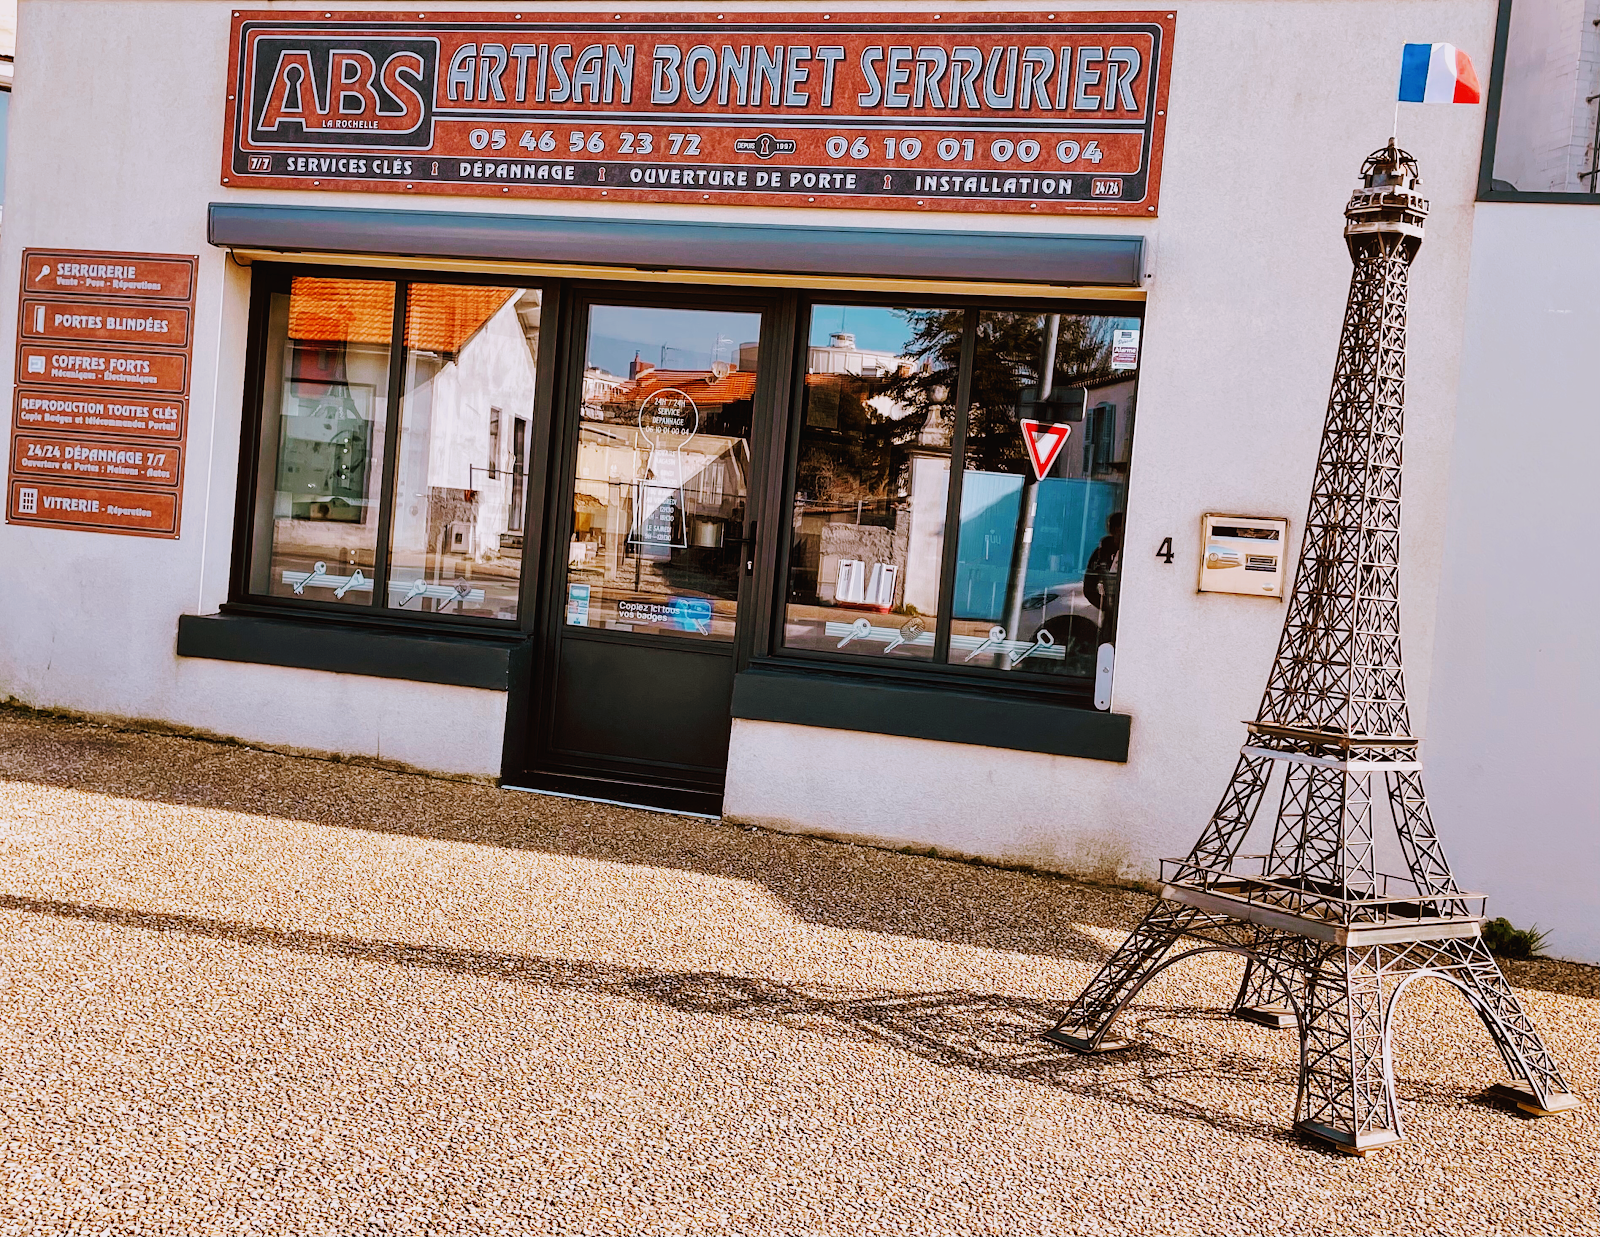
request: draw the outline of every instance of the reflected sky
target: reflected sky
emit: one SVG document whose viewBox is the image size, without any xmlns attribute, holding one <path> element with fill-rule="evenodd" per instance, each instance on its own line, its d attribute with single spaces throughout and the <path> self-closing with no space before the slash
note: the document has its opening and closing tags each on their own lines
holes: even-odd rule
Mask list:
<svg viewBox="0 0 1600 1237">
<path fill-rule="evenodd" d="M 708 370 L 721 341 L 722 357 L 737 365 L 741 345 L 759 341 L 760 315 L 756 313 L 597 305 L 591 308 L 586 364 L 625 377 L 634 357 L 657 368 Z"/>
<path fill-rule="evenodd" d="M 906 356 L 913 333 L 903 310 L 883 307 L 816 305 L 812 311 L 809 344 L 815 347 L 827 346 L 831 335 L 838 332 L 855 334 L 857 348 Z"/>
</svg>

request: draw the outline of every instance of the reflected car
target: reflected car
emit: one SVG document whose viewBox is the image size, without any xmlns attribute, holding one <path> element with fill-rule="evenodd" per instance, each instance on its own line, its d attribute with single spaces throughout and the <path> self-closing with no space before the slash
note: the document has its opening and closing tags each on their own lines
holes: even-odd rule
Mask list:
<svg viewBox="0 0 1600 1237">
<path fill-rule="evenodd" d="M 1014 639 L 1033 640 L 1041 628 L 1048 631 L 1069 656 L 1080 653 L 1092 653 L 1097 647 L 1102 616 L 1099 608 L 1087 602 L 1081 580 L 1062 581 L 1023 599 L 1020 629 Z"/>
</svg>

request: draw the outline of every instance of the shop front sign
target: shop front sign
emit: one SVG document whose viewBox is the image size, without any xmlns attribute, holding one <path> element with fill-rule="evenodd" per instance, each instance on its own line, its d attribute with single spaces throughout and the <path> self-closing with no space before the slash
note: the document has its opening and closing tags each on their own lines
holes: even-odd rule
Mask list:
<svg viewBox="0 0 1600 1237">
<path fill-rule="evenodd" d="M 153 447 L 146 444 L 111 442 L 95 436 L 62 437 L 19 433 L 13 435 L 11 468 L 13 477 L 33 476 L 54 479 L 70 478 L 81 481 L 102 481 L 176 488 L 181 474 L 182 449 L 178 447 Z"/>
<path fill-rule="evenodd" d="M 8 523 L 165 537 L 179 535 L 196 257 L 95 251 L 31 250 L 24 252 L 6 513 Z"/>
<path fill-rule="evenodd" d="M 14 396 L 13 427 L 18 430 L 86 432 L 170 443 L 182 442 L 185 435 L 185 401 L 178 399 L 151 399 L 120 396 L 84 396 L 63 392 L 19 389 Z"/>
<path fill-rule="evenodd" d="M 1147 216 L 1156 213 L 1174 16 L 1164 12 L 1029 13 L 495 14 L 392 19 L 360 13 L 237 12 L 234 16 L 222 182 L 228 186 L 596 200 Z"/>
</svg>

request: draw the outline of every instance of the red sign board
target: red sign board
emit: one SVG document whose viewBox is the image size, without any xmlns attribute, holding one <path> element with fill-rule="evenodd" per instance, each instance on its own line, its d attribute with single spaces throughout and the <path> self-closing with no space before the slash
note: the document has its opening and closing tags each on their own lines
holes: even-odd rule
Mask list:
<svg viewBox="0 0 1600 1237">
<path fill-rule="evenodd" d="M 184 347 L 190 343 L 190 312 L 186 306 L 136 306 L 113 301 L 77 301 L 53 300 L 24 300 L 20 317 L 20 334 L 24 338 L 125 343 L 140 346 Z"/>
<path fill-rule="evenodd" d="M 188 356 L 181 352 L 162 353 L 146 349 L 126 350 L 95 345 L 24 343 L 19 349 L 17 381 L 23 383 L 64 387 L 104 394 L 109 392 L 179 394 L 186 392 L 188 377 Z"/>
<path fill-rule="evenodd" d="M 193 294 L 196 259 L 192 257 L 111 252 L 52 250 L 29 250 L 24 261 L 23 295 L 52 295 L 60 293 L 123 300 L 156 300 L 189 301 Z"/>
<path fill-rule="evenodd" d="M 180 531 L 183 447 L 197 257 L 98 251 L 24 250 L 5 520 L 14 524 L 174 538 Z"/>
<path fill-rule="evenodd" d="M 13 477 L 8 490 L 7 521 L 53 527 L 174 537 L 178 530 L 179 495 L 175 491 L 165 492 L 49 482 Z"/>
<path fill-rule="evenodd" d="M 78 435 L 112 436 L 162 442 L 182 442 L 185 431 L 185 402 L 180 399 L 154 399 L 76 394 L 54 391 L 18 389 L 14 395 L 13 430 L 68 432 Z"/>
<path fill-rule="evenodd" d="M 1025 445 L 1036 479 L 1042 480 L 1047 474 L 1067 442 L 1071 429 L 1070 424 L 1060 423 L 1049 424 L 1027 419 L 1020 419 L 1019 424 Z"/>
<path fill-rule="evenodd" d="M 222 181 L 229 186 L 599 200 L 1147 216 L 1156 212 L 1174 15 L 1166 12 L 1016 13 L 449 14 L 396 22 L 395 13 L 235 12 Z"/>
<path fill-rule="evenodd" d="M 12 478 L 36 477 L 48 480 L 141 485 L 176 489 L 181 477 L 182 447 L 106 441 L 100 438 L 61 437 L 18 433 L 13 435 L 11 469 Z"/>
</svg>

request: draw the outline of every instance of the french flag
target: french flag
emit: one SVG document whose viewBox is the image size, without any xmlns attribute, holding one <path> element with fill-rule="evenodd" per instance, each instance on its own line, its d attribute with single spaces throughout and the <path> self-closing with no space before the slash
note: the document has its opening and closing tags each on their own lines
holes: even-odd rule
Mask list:
<svg viewBox="0 0 1600 1237">
<path fill-rule="evenodd" d="M 1450 43 L 1417 44 L 1409 43 L 1404 45 L 1398 99 L 1403 102 L 1432 103 L 1478 103 L 1480 99 L 1479 83 L 1469 56 Z"/>
</svg>

